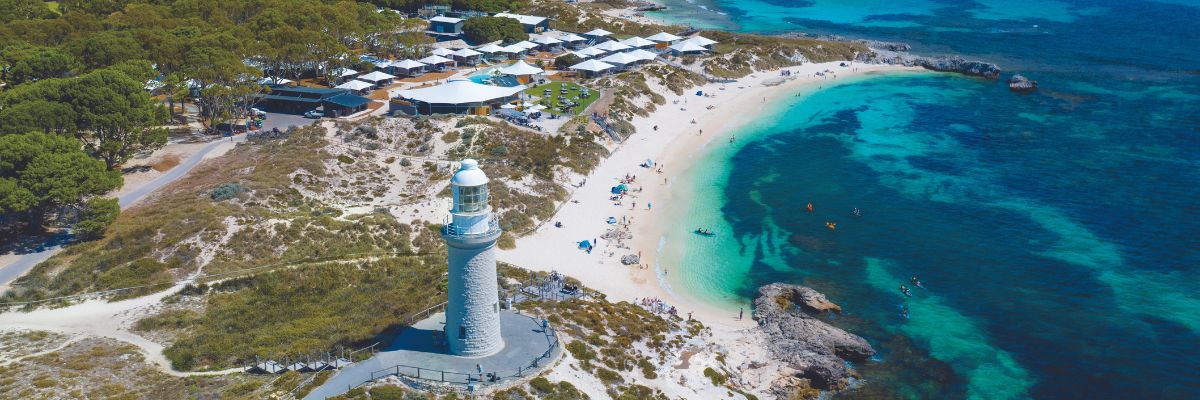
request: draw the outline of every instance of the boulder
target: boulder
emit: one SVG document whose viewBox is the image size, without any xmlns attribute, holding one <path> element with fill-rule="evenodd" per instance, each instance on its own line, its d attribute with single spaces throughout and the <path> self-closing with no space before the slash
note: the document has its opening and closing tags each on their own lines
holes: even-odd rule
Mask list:
<svg viewBox="0 0 1200 400">
<path fill-rule="evenodd" d="M 876 353 L 873 347 L 862 338 L 817 319 L 815 314 L 841 311 L 840 307 L 830 301 L 821 293 L 803 286 L 775 283 L 761 287 L 754 303 L 753 317 L 767 336 L 767 347 L 774 358 L 787 363 L 789 367 L 798 371 L 795 376 L 809 381 L 812 387 L 824 390 L 839 390 L 844 388 L 853 373 L 844 361 L 863 362 Z"/>
<path fill-rule="evenodd" d="M 627 265 L 632 265 L 640 263 L 640 257 L 633 254 L 622 256 L 621 260 L 622 264 Z"/>
<path fill-rule="evenodd" d="M 1015 74 L 1009 78 L 1008 83 L 1010 90 L 1017 92 L 1031 92 L 1037 90 L 1037 82 L 1030 79 L 1020 74 Z"/>
</svg>

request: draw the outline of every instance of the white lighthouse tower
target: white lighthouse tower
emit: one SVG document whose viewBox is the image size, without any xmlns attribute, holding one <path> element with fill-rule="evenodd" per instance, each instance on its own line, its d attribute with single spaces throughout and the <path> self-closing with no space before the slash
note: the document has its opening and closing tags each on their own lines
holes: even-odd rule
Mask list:
<svg viewBox="0 0 1200 400">
<path fill-rule="evenodd" d="M 451 180 L 453 203 L 450 220 L 444 226 L 442 235 L 448 246 L 448 296 L 445 331 L 450 354 L 468 357 L 483 357 L 498 353 L 504 346 L 500 324 L 500 305 L 498 296 L 497 271 L 494 246 L 501 233 L 496 219 L 488 202 L 487 184 L 489 180 L 474 159 L 465 159 Z"/>
</svg>

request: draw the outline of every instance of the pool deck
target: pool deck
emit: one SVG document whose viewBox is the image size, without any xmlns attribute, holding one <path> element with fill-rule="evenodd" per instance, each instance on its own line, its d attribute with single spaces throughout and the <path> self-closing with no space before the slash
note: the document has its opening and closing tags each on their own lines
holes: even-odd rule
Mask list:
<svg viewBox="0 0 1200 400">
<path fill-rule="evenodd" d="M 307 400 L 319 400 L 339 395 L 375 379 L 398 374 L 408 377 L 463 386 L 470 385 L 482 386 L 477 367 L 481 368 L 485 374 L 496 373 L 501 383 L 536 375 L 536 371 L 548 365 L 560 356 L 562 349 L 553 333 L 543 331 L 539 319 L 505 310 L 501 314 L 501 329 L 505 346 L 499 353 L 490 356 L 477 358 L 458 357 L 447 353 L 445 348 L 435 342 L 434 333 L 443 329 L 445 324 L 445 313 L 439 313 L 417 323 L 403 332 L 384 350 L 368 359 L 345 368 L 303 398 Z M 538 358 L 548 353 L 548 357 Z"/>
</svg>

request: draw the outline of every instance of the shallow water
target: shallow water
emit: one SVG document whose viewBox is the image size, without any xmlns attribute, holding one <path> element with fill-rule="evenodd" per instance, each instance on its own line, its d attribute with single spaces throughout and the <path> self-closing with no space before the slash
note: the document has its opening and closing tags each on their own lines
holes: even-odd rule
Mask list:
<svg viewBox="0 0 1200 400">
<path fill-rule="evenodd" d="M 1038 80 L 1042 89 L 1031 95 L 1012 94 L 1002 83 L 934 73 L 868 78 L 828 85 L 782 106 L 763 121 L 738 132 L 735 144 L 719 141 L 672 189 L 670 214 L 686 223 L 664 238 L 662 265 L 671 269 L 671 289 L 734 309 L 747 303 L 758 285 L 776 281 L 800 282 L 822 289 L 852 313 L 836 322 L 868 337 L 884 354 L 878 365 L 864 366 L 869 390 L 900 397 L 1039 398 L 1200 398 L 1200 177 L 1200 41 L 1200 2 L 949 2 L 905 0 L 884 3 L 855 1 L 695 1 L 714 12 L 670 4 L 672 18 L 724 29 L 773 32 L 791 29 L 907 41 L 922 53 L 958 52 L 989 60 Z M 927 365 L 948 364 L 955 376 L 887 372 L 893 365 Z M 904 299 L 896 288 L 915 273 L 929 286 Z M 721 232 L 715 239 L 687 234 L 698 225 Z M 911 310 L 910 320 L 898 316 L 901 303 Z"/>
</svg>

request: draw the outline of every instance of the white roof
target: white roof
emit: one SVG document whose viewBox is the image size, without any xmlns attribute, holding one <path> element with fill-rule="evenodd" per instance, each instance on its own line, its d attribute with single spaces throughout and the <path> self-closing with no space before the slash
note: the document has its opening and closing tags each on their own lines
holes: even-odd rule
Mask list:
<svg viewBox="0 0 1200 400">
<path fill-rule="evenodd" d="M 719 43 L 718 42 L 698 35 L 696 35 L 684 41 L 689 42 L 695 43 L 701 46 L 708 46 Z"/>
<path fill-rule="evenodd" d="M 476 48 L 475 50 L 480 52 L 487 53 L 492 53 L 505 50 L 504 47 L 499 46 L 493 43 L 494 44 L 490 44 Z"/>
<path fill-rule="evenodd" d="M 695 42 L 686 41 L 682 41 L 674 44 L 670 46 L 670 49 L 675 51 L 682 52 L 704 51 L 708 50 Z"/>
<path fill-rule="evenodd" d="M 510 47 L 515 48 L 520 48 L 526 50 L 538 47 L 538 45 L 534 43 L 527 41 L 523 41 L 510 45 Z"/>
<path fill-rule="evenodd" d="M 606 52 L 602 50 L 598 49 L 594 47 L 589 47 L 575 52 L 575 54 L 585 58 L 589 58 L 605 54 Z"/>
<path fill-rule="evenodd" d="M 634 62 L 640 61 L 642 60 L 626 53 L 615 53 L 605 57 L 598 60 L 606 63 L 622 65 L 628 64 Z"/>
<path fill-rule="evenodd" d="M 508 75 L 531 75 L 544 72 L 544 70 L 535 66 L 529 64 L 522 60 L 520 60 L 509 66 L 504 67 L 499 70 L 502 73 Z"/>
<path fill-rule="evenodd" d="M 603 62 L 595 60 L 589 60 L 572 66 L 569 68 L 576 70 L 581 70 L 597 72 L 613 68 L 614 66 L 610 64 Z"/>
<path fill-rule="evenodd" d="M 257 82 L 261 85 L 274 84 L 282 84 L 280 85 L 292 83 L 295 81 L 289 79 L 277 77 L 264 77 Z"/>
<path fill-rule="evenodd" d="M 641 49 L 637 49 L 632 51 L 624 53 L 635 58 L 639 60 L 646 61 L 653 60 L 657 58 L 657 54 L 646 50 Z"/>
<path fill-rule="evenodd" d="M 465 57 L 463 58 L 477 56 L 483 53 L 479 52 L 471 49 L 462 49 L 452 53 L 452 55 L 459 57 Z"/>
<path fill-rule="evenodd" d="M 585 33 L 584 34 L 584 35 L 595 36 L 610 36 L 612 33 L 608 31 L 598 28 Z"/>
<path fill-rule="evenodd" d="M 552 37 L 547 36 L 544 36 L 534 39 L 535 44 L 536 43 L 549 45 L 562 43 L 562 40 L 556 39 Z"/>
<path fill-rule="evenodd" d="M 560 40 L 568 42 L 586 41 L 587 39 L 573 33 L 567 32 L 560 37 Z"/>
<path fill-rule="evenodd" d="M 378 71 L 375 71 L 359 77 L 357 79 L 369 82 L 376 82 L 384 80 L 393 79 L 397 77 L 383 72 Z"/>
<path fill-rule="evenodd" d="M 371 83 L 366 82 L 359 80 L 351 80 L 335 87 L 341 89 L 347 89 L 356 91 L 366 89 L 375 86 Z"/>
<path fill-rule="evenodd" d="M 358 71 L 348 68 L 339 68 L 332 71 L 333 75 L 340 77 L 344 77 L 354 75 L 358 73 Z"/>
<path fill-rule="evenodd" d="M 514 45 L 505 46 L 500 49 L 499 52 L 508 53 L 521 53 L 529 49 Z"/>
<path fill-rule="evenodd" d="M 451 179 L 451 184 L 457 186 L 481 186 L 487 184 L 489 180 L 484 172 L 478 168 L 478 162 L 473 159 L 464 159 L 459 168 Z"/>
<path fill-rule="evenodd" d="M 440 64 L 449 62 L 453 61 L 443 57 L 434 55 L 427 57 L 417 61 L 419 62 L 432 65 L 436 64 Z"/>
<path fill-rule="evenodd" d="M 430 19 L 431 22 L 439 22 L 452 23 L 456 23 L 464 21 L 463 19 L 443 16 L 437 16 Z"/>
<path fill-rule="evenodd" d="M 408 69 L 421 68 L 427 65 L 426 64 L 412 60 L 407 59 L 400 61 L 392 62 L 390 66 L 403 69 Z"/>
<path fill-rule="evenodd" d="M 458 104 L 483 102 L 510 96 L 523 91 L 527 86 L 521 85 L 513 87 L 503 87 L 481 84 L 465 79 L 453 79 L 444 84 L 431 87 L 398 91 L 397 95 L 401 98 L 436 104 Z"/>
<path fill-rule="evenodd" d="M 546 20 L 545 17 L 525 15 L 506 13 L 498 13 L 492 16 L 499 17 L 510 18 L 518 20 L 522 24 L 531 25 L 538 24 Z"/>
<path fill-rule="evenodd" d="M 646 39 L 657 42 L 671 42 L 676 41 L 682 39 L 681 37 L 669 33 L 663 32 L 647 37 Z"/>
<path fill-rule="evenodd" d="M 636 36 L 620 41 L 621 45 L 622 44 L 633 47 L 643 47 L 655 45 L 655 42 Z"/>
<path fill-rule="evenodd" d="M 633 47 L 614 41 L 607 41 L 596 45 L 591 47 L 607 52 L 618 51 L 622 51 L 631 49 Z"/>
<path fill-rule="evenodd" d="M 431 54 L 438 56 L 445 56 L 450 55 L 454 53 L 454 51 L 446 48 L 438 48 L 431 51 Z"/>
</svg>

